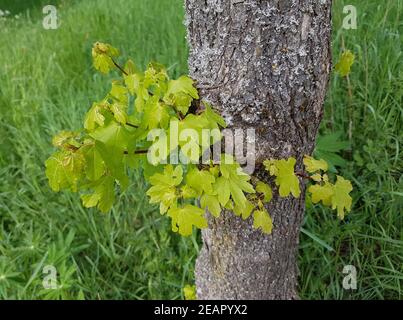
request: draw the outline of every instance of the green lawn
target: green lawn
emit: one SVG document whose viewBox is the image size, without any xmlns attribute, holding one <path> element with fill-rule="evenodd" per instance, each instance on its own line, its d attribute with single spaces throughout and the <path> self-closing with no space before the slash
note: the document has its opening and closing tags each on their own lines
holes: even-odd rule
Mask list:
<svg viewBox="0 0 403 320">
<path fill-rule="evenodd" d="M 163 217 L 147 201 L 144 182 L 136 176 L 127 191 L 121 195 L 112 212 L 106 215 L 83 208 L 78 195 L 67 192 L 53 193 L 48 186 L 44 171 L 44 161 L 52 151 L 51 136 L 61 129 L 80 128 L 83 116 L 92 102 L 104 96 L 110 82 L 91 67 L 91 45 L 98 40 L 111 43 L 142 66 L 152 59 L 168 65 L 172 77 L 187 72 L 187 55 L 182 0 L 115 0 L 57 1 L 61 26 L 56 30 L 42 29 L 40 1 L 14 1 L 0 0 L 0 9 L 12 11 L 12 17 L 0 21 L 0 298 L 35 298 L 138 299 L 182 299 L 181 287 L 193 281 L 193 268 L 200 242 L 199 235 L 183 238 L 171 232 L 169 219 Z M 349 142 L 331 144 L 336 150 L 338 145 L 344 149 L 337 153 L 346 160 L 337 169 L 354 183 L 353 209 L 344 222 L 340 222 L 331 211 L 309 204 L 301 237 L 299 264 L 300 272 L 300 296 L 307 299 L 402 299 L 403 293 L 402 153 L 402 94 L 401 15 L 403 3 L 399 0 L 340 1 L 335 3 L 333 49 L 335 60 L 341 51 L 342 43 L 356 55 L 349 83 L 335 74 L 332 76 L 321 133 L 322 139 L 340 131 L 339 140 Z M 356 5 L 358 10 L 358 30 L 341 30 L 343 2 Z M 54 264 L 60 273 L 58 290 L 42 290 L 42 268 Z M 349 264 L 356 266 L 358 274 L 358 290 L 346 292 L 342 287 L 343 267 Z"/>
</svg>

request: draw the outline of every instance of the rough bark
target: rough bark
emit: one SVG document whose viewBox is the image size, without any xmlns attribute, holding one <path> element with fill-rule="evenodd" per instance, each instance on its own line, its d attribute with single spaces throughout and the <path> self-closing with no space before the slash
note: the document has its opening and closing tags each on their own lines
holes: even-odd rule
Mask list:
<svg viewBox="0 0 403 320">
<path fill-rule="evenodd" d="M 189 66 L 191 76 L 196 79 L 202 98 L 210 102 L 225 117 L 231 128 L 256 128 L 256 155 L 257 167 L 264 159 L 297 157 L 297 166 L 301 169 L 303 155 L 312 153 L 323 110 L 323 105 L 331 65 L 330 42 L 331 18 L 331 0 L 185 0 L 186 20 L 190 49 Z M 296 262 L 299 234 L 304 212 L 304 197 L 297 199 L 290 197 L 283 199 L 275 196 L 268 207 L 274 226 L 271 236 L 252 229 L 252 218 L 245 221 L 228 212 L 223 212 L 220 218 L 214 219 L 209 216 L 209 228 L 202 231 L 203 247 L 197 260 L 195 273 L 198 299 L 294 299 L 298 297 L 296 292 L 298 273 Z M 259 167 L 255 174 L 271 182 Z"/>
</svg>

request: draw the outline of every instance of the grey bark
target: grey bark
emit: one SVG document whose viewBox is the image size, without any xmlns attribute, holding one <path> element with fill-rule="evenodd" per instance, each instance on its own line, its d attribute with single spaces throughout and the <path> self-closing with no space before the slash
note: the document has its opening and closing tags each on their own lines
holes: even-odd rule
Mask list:
<svg viewBox="0 0 403 320">
<path fill-rule="evenodd" d="M 186 20 L 190 50 L 189 64 L 190 74 L 197 82 L 202 98 L 210 102 L 225 117 L 231 128 L 256 128 L 257 166 L 266 158 L 286 158 L 293 156 L 297 158 L 297 167 L 301 169 L 303 155 L 312 153 L 323 110 L 323 106 L 331 65 L 330 41 L 331 31 L 331 0 L 185 0 Z M 290 197 L 282 199 L 275 195 L 268 207 L 274 226 L 272 234 L 267 236 L 252 228 L 252 218 L 245 221 L 228 212 L 223 212 L 219 219 L 208 217 L 209 227 L 202 232 L 203 246 L 196 263 L 195 273 L 198 299 L 296 299 L 298 271 L 296 261 L 300 229 L 304 211 L 304 195 L 297 199 Z M 254 173 L 273 185 L 260 166 Z M 305 188 L 301 180 L 301 188 Z"/>
</svg>

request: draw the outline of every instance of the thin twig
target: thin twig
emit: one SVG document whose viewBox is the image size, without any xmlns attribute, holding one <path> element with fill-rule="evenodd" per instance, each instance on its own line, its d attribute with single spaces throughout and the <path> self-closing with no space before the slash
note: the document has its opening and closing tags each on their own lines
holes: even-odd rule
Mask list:
<svg viewBox="0 0 403 320">
<path fill-rule="evenodd" d="M 136 150 L 135 149 L 134 154 L 146 154 L 148 151 L 148 149 L 144 149 L 146 150 Z M 127 151 L 122 152 L 126 155 L 127 155 L 130 153 Z"/>
<path fill-rule="evenodd" d="M 113 58 L 111 58 L 113 63 L 114 63 L 114 64 L 123 74 L 127 76 L 129 74 L 118 64 L 117 64 Z"/>
<path fill-rule="evenodd" d="M 311 177 L 304 172 L 295 172 L 296 175 L 306 179 L 312 179 Z"/>
</svg>

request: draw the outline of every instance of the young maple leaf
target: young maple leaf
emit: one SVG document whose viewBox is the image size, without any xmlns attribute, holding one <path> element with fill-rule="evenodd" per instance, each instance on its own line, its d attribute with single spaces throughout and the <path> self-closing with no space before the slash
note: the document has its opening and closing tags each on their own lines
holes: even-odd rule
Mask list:
<svg viewBox="0 0 403 320">
<path fill-rule="evenodd" d="M 299 181 L 295 174 L 294 170 L 296 159 L 291 156 L 288 160 L 283 159 L 274 161 L 277 170 L 275 182 L 278 187 L 279 185 L 279 193 L 281 197 L 287 197 L 291 193 L 296 198 L 298 198 L 300 194 L 300 190 Z"/>
<path fill-rule="evenodd" d="M 192 234 L 192 227 L 193 225 L 201 229 L 207 227 L 207 222 L 204 216 L 204 211 L 198 207 L 188 204 L 183 207 L 173 207 L 169 209 L 168 214 L 172 219 L 172 231 L 177 232 L 184 236 L 188 236 Z"/>
<path fill-rule="evenodd" d="M 272 226 L 273 228 L 272 220 L 270 216 L 266 210 L 256 210 L 253 215 L 254 219 L 253 225 L 255 229 L 261 228 L 264 233 L 269 234 L 272 232 Z"/>
<path fill-rule="evenodd" d="M 345 209 L 348 213 L 351 209 L 352 199 L 349 193 L 353 189 L 350 181 L 345 179 L 341 176 L 337 176 L 337 181 L 333 187 L 332 204 L 332 209 L 337 209 L 337 214 L 340 219 L 344 219 Z"/>
<path fill-rule="evenodd" d="M 328 165 L 326 161 L 322 159 L 318 160 L 314 159 L 314 158 L 309 156 L 305 156 L 303 162 L 307 171 L 311 173 L 321 170 L 326 172 L 328 169 Z"/>
<path fill-rule="evenodd" d="M 96 42 L 93 47 L 92 50 L 93 64 L 96 69 L 101 72 L 106 74 L 107 73 L 114 67 L 114 63 L 112 59 L 112 57 L 120 55 L 117 49 L 107 44 L 99 42 Z"/>
<path fill-rule="evenodd" d="M 335 66 L 335 70 L 343 77 L 348 76 L 351 70 L 351 66 L 353 65 L 355 58 L 354 54 L 349 50 L 347 50 L 343 52 L 340 59 L 336 65 Z"/>
<path fill-rule="evenodd" d="M 214 176 L 208 171 L 204 170 L 199 170 L 196 168 L 194 168 L 190 170 L 186 176 L 186 181 L 188 185 L 200 193 L 204 192 L 210 195 L 213 191 L 212 185 L 215 181 L 215 180 Z"/>
<path fill-rule="evenodd" d="M 314 204 L 319 202 L 322 201 L 323 205 L 328 206 L 332 204 L 333 189 L 333 185 L 327 182 L 326 181 L 324 185 L 316 184 L 309 187 L 308 190 L 312 195 L 312 201 Z"/>
</svg>

